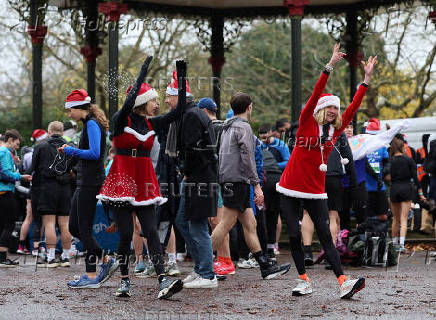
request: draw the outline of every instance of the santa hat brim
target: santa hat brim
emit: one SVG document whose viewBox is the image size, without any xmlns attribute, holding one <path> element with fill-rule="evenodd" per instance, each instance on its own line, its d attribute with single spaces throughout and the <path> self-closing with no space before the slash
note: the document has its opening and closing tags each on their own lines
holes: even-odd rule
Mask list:
<svg viewBox="0 0 436 320">
<path fill-rule="evenodd" d="M 145 104 L 149 101 L 155 98 L 158 98 L 158 94 L 156 90 L 155 89 L 151 89 L 142 94 L 143 95 L 138 95 L 135 100 L 135 104 L 134 107 L 137 107 Z"/>
<path fill-rule="evenodd" d="M 371 134 L 375 135 L 381 132 L 381 130 L 367 130 L 365 131 L 367 134 Z"/>
<path fill-rule="evenodd" d="M 327 95 L 329 96 L 324 96 L 319 99 L 313 113 L 314 115 L 319 111 L 327 107 L 331 106 L 336 107 L 339 111 L 340 109 L 340 101 L 339 97 L 332 95 Z"/>
<path fill-rule="evenodd" d="M 89 104 L 91 102 L 91 98 L 89 96 L 84 99 L 86 100 L 78 101 L 67 101 L 65 104 L 65 109 L 67 109 L 82 105 Z"/>
<path fill-rule="evenodd" d="M 166 90 L 166 94 L 167 94 L 171 96 L 178 96 L 178 90 L 177 88 L 173 88 L 169 86 L 168 86 Z M 190 92 L 186 91 L 186 96 L 192 96 L 192 94 Z"/>
</svg>

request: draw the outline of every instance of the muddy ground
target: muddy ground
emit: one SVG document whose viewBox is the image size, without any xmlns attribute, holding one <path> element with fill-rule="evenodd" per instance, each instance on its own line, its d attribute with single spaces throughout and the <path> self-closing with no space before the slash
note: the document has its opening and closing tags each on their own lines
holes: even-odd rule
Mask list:
<svg viewBox="0 0 436 320">
<path fill-rule="evenodd" d="M 314 284 L 314 293 L 305 297 L 292 297 L 291 291 L 296 282 L 296 271 L 293 266 L 289 273 L 273 280 L 261 280 L 259 269 L 237 270 L 236 274 L 221 282 L 217 289 L 185 290 L 167 301 L 157 299 L 157 282 L 156 278 L 142 279 L 131 277 L 132 287 L 132 298 L 116 298 L 114 295 L 119 279 L 115 276 L 98 289 L 70 290 L 65 283 L 84 271 L 83 261 L 79 260 L 69 268 L 52 269 L 40 268 L 35 272 L 34 260 L 19 257 L 21 264 L 18 268 L 0 268 L 0 319 L 198 319 L 376 319 L 436 319 L 436 260 L 426 259 L 426 251 L 401 256 L 399 266 L 386 269 L 377 267 L 345 268 L 345 273 L 354 276 L 363 276 L 367 278 L 366 288 L 349 301 L 338 299 L 339 292 L 337 282 L 332 272 L 324 269 L 323 265 L 318 265 L 307 271 Z M 191 262 L 179 263 L 182 272 L 187 275 L 191 270 Z M 282 262 L 289 260 L 288 253 L 278 256 Z"/>
</svg>

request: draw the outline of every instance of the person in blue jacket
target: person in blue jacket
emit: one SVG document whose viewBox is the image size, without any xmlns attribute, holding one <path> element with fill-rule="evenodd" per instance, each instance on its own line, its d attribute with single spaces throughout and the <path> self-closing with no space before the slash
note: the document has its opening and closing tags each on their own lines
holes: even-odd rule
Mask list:
<svg viewBox="0 0 436 320">
<path fill-rule="evenodd" d="M 262 138 L 262 148 L 267 149 L 273 154 L 278 164 L 279 168 L 283 171 L 286 166 L 288 161 L 290 157 L 290 153 L 288 145 L 283 141 L 277 138 L 272 135 L 272 129 L 270 129 L 268 133 L 264 133 L 265 129 L 264 126 L 259 132 L 263 136 L 267 136 L 264 138 Z"/>
<path fill-rule="evenodd" d="M 32 177 L 29 175 L 20 175 L 15 169 L 14 158 L 13 154 L 20 146 L 21 137 L 18 131 L 14 129 L 6 131 L 5 136 L 5 145 L 0 147 L 0 206 L 1 210 L 0 217 L 0 267 L 14 267 L 18 265 L 18 261 L 13 261 L 7 258 L 7 253 L 11 236 L 14 229 L 19 210 L 14 193 L 15 189 L 15 182 L 20 180 L 31 181 Z"/>
</svg>

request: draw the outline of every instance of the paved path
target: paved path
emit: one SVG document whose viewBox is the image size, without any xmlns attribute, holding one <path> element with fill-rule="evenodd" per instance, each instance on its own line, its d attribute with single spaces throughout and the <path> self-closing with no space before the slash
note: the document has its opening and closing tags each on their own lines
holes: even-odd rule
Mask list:
<svg viewBox="0 0 436 320">
<path fill-rule="evenodd" d="M 67 288 L 66 283 L 73 275 L 82 273 L 84 269 L 83 264 L 73 264 L 71 268 L 62 268 L 52 269 L 40 268 L 35 273 L 35 267 L 28 263 L 19 267 L 11 269 L 0 268 L 0 319 L 130 319 L 302 319 L 436 319 L 436 261 L 432 260 L 429 264 L 425 263 L 426 252 L 416 252 L 411 256 L 402 256 L 398 268 L 345 268 L 346 274 L 367 277 L 366 288 L 349 301 L 338 299 L 339 292 L 336 280 L 332 272 L 319 265 L 308 271 L 314 286 L 314 294 L 304 297 L 291 297 L 291 289 L 295 285 L 296 271 L 294 266 L 289 273 L 271 281 L 261 280 L 258 269 L 242 270 L 220 283 L 218 289 L 185 290 L 168 301 L 157 300 L 157 279 L 140 279 L 131 277 L 132 286 L 132 298 L 116 298 L 114 294 L 119 280 L 115 278 L 111 279 L 100 289 L 72 290 Z M 186 274 L 190 271 L 190 262 L 183 262 L 180 269 Z M 281 262 L 289 259 L 289 255 L 280 255 Z"/>
</svg>

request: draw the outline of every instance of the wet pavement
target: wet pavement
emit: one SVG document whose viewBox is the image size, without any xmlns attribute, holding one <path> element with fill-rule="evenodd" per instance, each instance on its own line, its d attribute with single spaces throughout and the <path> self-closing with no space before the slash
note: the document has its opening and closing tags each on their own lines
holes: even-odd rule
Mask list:
<svg viewBox="0 0 436 320">
<path fill-rule="evenodd" d="M 157 300 L 157 278 L 141 279 L 131 276 L 132 288 L 132 298 L 115 298 L 114 293 L 118 286 L 118 275 L 109 280 L 99 289 L 90 289 L 74 290 L 67 288 L 66 282 L 72 279 L 74 274 L 81 274 L 84 270 L 83 260 L 73 261 L 71 268 L 58 268 L 54 269 L 40 268 L 35 272 L 34 260 L 27 258 L 25 264 L 23 256 L 19 257 L 21 265 L 16 268 L 0 268 L 0 319 L 148 319 L 314 319 L 436 319 L 436 260 L 426 259 L 426 251 L 418 251 L 410 255 L 401 256 L 399 265 L 387 269 L 379 267 L 363 267 L 357 268 L 345 267 L 345 274 L 353 276 L 363 276 L 367 278 L 366 288 L 357 294 L 350 300 L 340 300 L 337 282 L 332 271 L 325 270 L 323 265 L 318 265 L 307 271 L 312 280 L 314 288 L 313 294 L 303 297 L 292 297 L 291 291 L 296 282 L 297 274 L 294 266 L 289 273 L 273 280 L 261 280 L 259 269 L 237 270 L 236 274 L 219 283 L 218 289 L 186 289 L 169 300 Z M 186 276 L 191 270 L 191 262 L 184 262 L 179 264 L 181 270 Z M 289 255 L 279 255 L 281 263 L 289 260 Z"/>
</svg>

